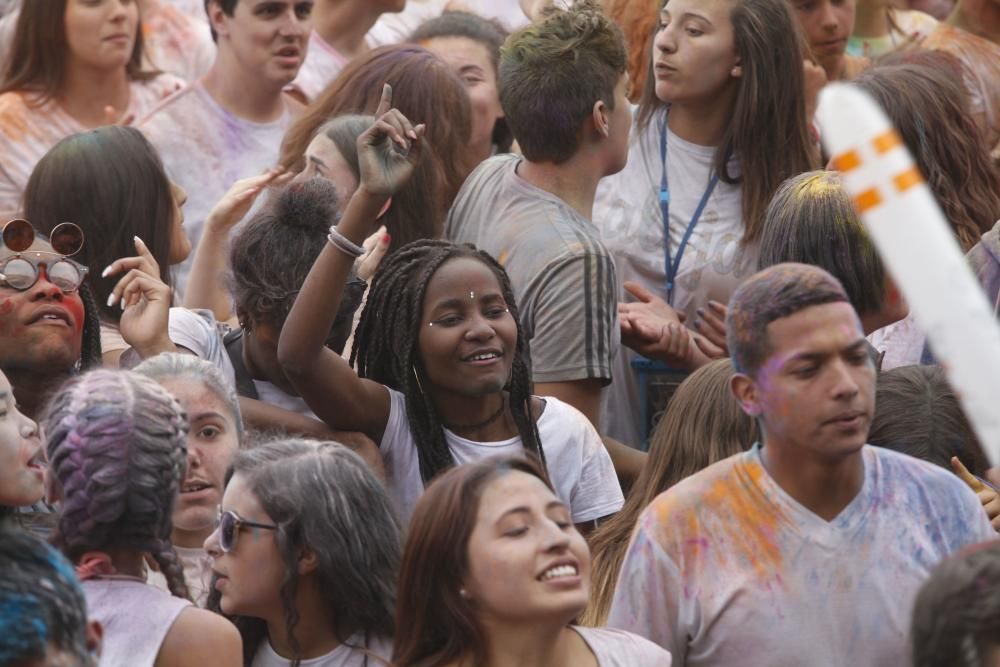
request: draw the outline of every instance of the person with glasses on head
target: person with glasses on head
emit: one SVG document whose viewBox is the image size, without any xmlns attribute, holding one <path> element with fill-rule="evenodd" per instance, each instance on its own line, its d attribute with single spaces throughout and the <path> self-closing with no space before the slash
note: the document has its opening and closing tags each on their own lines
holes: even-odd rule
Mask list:
<svg viewBox="0 0 1000 667">
<path fill-rule="evenodd" d="M 313 667 L 381 667 L 389 665 L 394 619 L 395 588 L 400 558 L 400 527 L 384 487 L 360 458 L 338 443 L 290 439 L 274 441 L 240 452 L 229 472 L 217 528 L 204 544 L 214 561 L 214 590 L 209 605 L 234 620 L 242 636 L 246 666 L 256 667 L 290 667 L 305 663 Z"/>
<path fill-rule="evenodd" d="M 54 542 L 76 567 L 91 615 L 106 628 L 101 664 L 110 667 L 196 667 L 210 664 L 214 667 L 237 667 L 242 661 L 238 632 L 226 619 L 191 605 L 181 565 L 170 540 L 173 513 L 185 467 L 185 442 L 188 426 L 184 411 L 167 391 L 152 380 L 127 371 L 98 370 L 83 375 L 64 385 L 52 400 L 44 425 L 51 470 L 52 496 L 62 501 Z M 146 584 L 145 557 L 152 558 L 167 578 L 170 594 Z"/>
</svg>

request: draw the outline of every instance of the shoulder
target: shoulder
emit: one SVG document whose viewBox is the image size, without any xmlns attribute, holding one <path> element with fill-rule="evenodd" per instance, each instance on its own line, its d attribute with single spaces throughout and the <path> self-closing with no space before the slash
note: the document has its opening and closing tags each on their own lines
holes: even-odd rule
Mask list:
<svg viewBox="0 0 1000 667">
<path fill-rule="evenodd" d="M 163 98 L 159 98 L 158 102 L 145 111 L 136 124 L 139 129 L 146 132 L 181 121 L 189 115 L 192 109 L 203 108 L 198 82 L 193 82 L 177 89 Z"/>
<path fill-rule="evenodd" d="M 895 489 L 906 488 L 923 491 L 922 496 L 928 501 L 934 502 L 943 500 L 948 497 L 966 498 L 972 494 L 964 482 L 948 470 L 923 460 L 902 453 L 876 446 L 866 445 L 865 450 L 870 459 L 876 462 L 879 472 L 879 484 L 887 488 Z"/>
<path fill-rule="evenodd" d="M 242 664 L 242 646 L 240 634 L 235 626 L 221 615 L 191 606 L 182 611 L 171 627 L 162 644 L 156 663 L 156 667 L 195 667 L 208 664 L 220 667 L 236 667 Z"/>
<path fill-rule="evenodd" d="M 682 480 L 659 495 L 647 506 L 639 520 L 641 526 L 659 533 L 663 528 L 674 527 L 680 529 L 697 527 L 708 516 L 726 515 L 735 510 L 730 505 L 736 504 L 738 509 L 744 511 L 748 500 L 759 496 L 758 482 L 766 473 L 760 463 L 747 452 L 741 452 L 714 464 Z"/>
<path fill-rule="evenodd" d="M 609 628 L 594 628 L 573 626 L 573 630 L 580 634 L 596 656 L 600 667 L 624 666 L 635 667 L 669 667 L 671 663 L 671 654 L 660 646 L 645 638 L 627 631 Z"/>
</svg>

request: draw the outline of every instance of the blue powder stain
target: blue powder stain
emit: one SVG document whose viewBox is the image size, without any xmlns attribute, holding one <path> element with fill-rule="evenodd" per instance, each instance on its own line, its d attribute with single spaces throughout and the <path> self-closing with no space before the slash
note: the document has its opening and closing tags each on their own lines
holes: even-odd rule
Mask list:
<svg viewBox="0 0 1000 667">
<path fill-rule="evenodd" d="M 15 594 L 5 596 L 0 602 L 0 665 L 16 660 L 43 655 L 48 642 L 48 628 L 43 620 L 44 612 L 36 597 L 26 595 Z"/>
</svg>

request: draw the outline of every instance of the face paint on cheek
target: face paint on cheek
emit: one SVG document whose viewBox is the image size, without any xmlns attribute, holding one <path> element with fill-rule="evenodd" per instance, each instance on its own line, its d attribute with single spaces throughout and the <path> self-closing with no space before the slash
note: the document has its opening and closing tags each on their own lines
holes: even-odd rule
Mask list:
<svg viewBox="0 0 1000 667">
<path fill-rule="evenodd" d="M 85 322 L 85 310 L 82 301 L 79 296 L 73 296 L 75 297 L 65 299 L 63 305 L 72 314 L 75 324 L 76 333 L 81 333 Z"/>
<path fill-rule="evenodd" d="M 14 309 L 15 305 L 12 299 L 8 298 L 3 298 L 5 299 L 0 300 L 0 316 L 9 315 Z"/>
</svg>

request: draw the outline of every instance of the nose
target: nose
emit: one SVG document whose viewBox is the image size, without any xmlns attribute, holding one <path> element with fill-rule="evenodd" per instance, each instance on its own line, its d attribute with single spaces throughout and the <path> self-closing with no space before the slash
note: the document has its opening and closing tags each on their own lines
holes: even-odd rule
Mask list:
<svg viewBox="0 0 1000 667">
<path fill-rule="evenodd" d="M 37 281 L 30 289 L 30 295 L 29 300 L 33 301 L 48 300 L 62 301 L 64 297 L 62 290 L 50 281 L 47 272 L 47 268 L 43 266 L 38 266 L 39 276 Z"/>
<path fill-rule="evenodd" d="M 296 7 L 293 2 L 289 6 L 279 27 L 279 35 L 289 37 L 301 37 L 309 30 L 310 20 L 307 16 L 305 19 L 298 17 Z"/>
<path fill-rule="evenodd" d="M 570 543 L 570 536 L 567 530 L 566 530 L 553 520 L 547 520 L 543 522 L 543 530 L 545 551 L 551 553 L 559 553 L 567 550 Z"/>
<path fill-rule="evenodd" d="M 189 471 L 200 468 L 200 450 L 197 444 L 189 442 L 187 446 L 187 462 Z"/>
<path fill-rule="evenodd" d="M 19 430 L 22 438 L 29 439 L 39 438 L 39 429 L 37 423 L 33 420 L 19 412 L 18 413 L 21 421 Z"/>
<path fill-rule="evenodd" d="M 481 314 L 477 314 L 471 320 L 465 335 L 466 339 L 471 340 L 488 340 L 496 336 L 496 332 L 491 322 Z"/>
<path fill-rule="evenodd" d="M 820 23 L 824 31 L 831 33 L 835 33 L 839 26 L 836 13 L 835 14 L 833 4 L 828 0 L 826 0 L 821 3 L 821 8 Z"/>
<path fill-rule="evenodd" d="M 672 25 L 668 24 L 667 26 L 661 29 L 655 34 L 653 42 L 654 51 L 653 56 L 655 61 L 658 50 L 667 53 L 674 53 L 676 50 L 676 40 L 672 30 Z"/>
<path fill-rule="evenodd" d="M 203 544 L 203 547 L 207 554 L 214 559 L 218 559 L 223 553 L 219 544 L 219 528 L 218 525 L 206 539 Z"/>
<path fill-rule="evenodd" d="M 846 400 L 854 398 L 859 392 L 859 385 L 850 365 L 843 360 L 837 360 L 832 371 L 834 374 L 832 388 L 833 395 L 836 400 Z"/>
<path fill-rule="evenodd" d="M 124 21 L 127 17 L 128 11 L 128 5 L 132 5 L 132 0 L 116 0 L 111 3 L 111 21 L 118 22 Z"/>
</svg>

